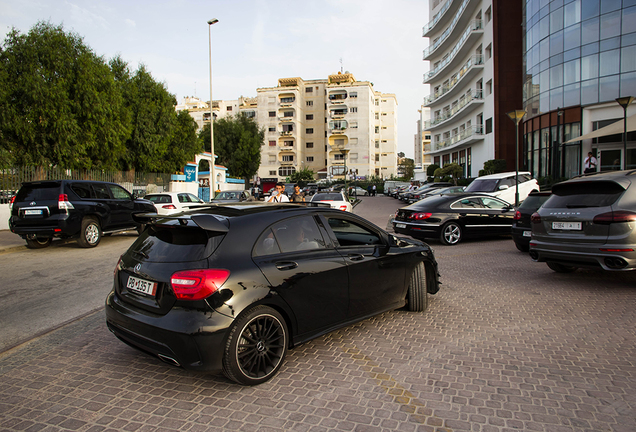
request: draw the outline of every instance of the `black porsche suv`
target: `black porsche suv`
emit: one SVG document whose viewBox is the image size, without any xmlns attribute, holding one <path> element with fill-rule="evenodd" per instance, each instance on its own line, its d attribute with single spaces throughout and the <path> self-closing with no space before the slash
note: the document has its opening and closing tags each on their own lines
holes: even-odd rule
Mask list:
<svg viewBox="0 0 636 432">
<path fill-rule="evenodd" d="M 46 181 L 25 182 L 15 197 L 11 199 L 9 226 L 12 232 L 25 239 L 29 248 L 46 248 L 54 237 L 67 238 L 77 237 L 81 247 L 95 247 L 100 241 L 103 234 L 133 229 L 141 230 L 143 227 L 132 219 L 133 213 L 155 213 L 156 209 L 151 202 L 143 199 L 136 199 L 126 190 L 118 184 L 107 182 L 75 180 L 54 180 Z"/>
</svg>

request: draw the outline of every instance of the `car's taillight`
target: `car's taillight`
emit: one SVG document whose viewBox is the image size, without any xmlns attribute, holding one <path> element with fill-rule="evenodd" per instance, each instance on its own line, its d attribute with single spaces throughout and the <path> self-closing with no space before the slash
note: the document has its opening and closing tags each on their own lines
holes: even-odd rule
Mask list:
<svg viewBox="0 0 636 432">
<path fill-rule="evenodd" d="M 540 224 L 541 222 L 541 218 L 538 212 L 536 212 L 531 215 L 531 222 L 535 224 Z"/>
<path fill-rule="evenodd" d="M 411 219 L 418 220 L 422 220 L 430 218 L 432 215 L 432 213 L 427 213 L 415 212 L 417 213 L 413 213 L 408 217 Z"/>
<path fill-rule="evenodd" d="M 517 210 L 514 215 L 513 220 L 520 220 L 521 218 L 521 214 L 519 210 Z"/>
<path fill-rule="evenodd" d="M 173 210 L 171 209 L 176 209 L 176 206 L 171 204 L 167 205 L 163 205 L 162 208 L 164 209 L 168 209 Z"/>
<path fill-rule="evenodd" d="M 636 221 L 636 213 L 628 211 L 615 211 L 613 212 L 608 212 L 597 215 L 593 218 L 593 223 L 600 224 L 608 224 L 615 223 Z"/>
<path fill-rule="evenodd" d="M 14 205 L 15 199 L 16 197 L 14 196 L 12 197 L 11 198 L 9 204 L 9 211 L 11 212 L 13 208 L 13 203 Z"/>
<path fill-rule="evenodd" d="M 338 209 L 345 211 L 347 210 L 347 206 L 346 205 L 342 205 L 338 207 L 340 208 Z"/>
<path fill-rule="evenodd" d="M 171 285 L 176 298 L 180 300 L 200 300 L 205 298 L 212 294 L 219 289 L 228 278 L 230 274 L 230 270 L 220 269 L 201 269 L 199 270 L 187 270 L 174 273 L 171 278 Z"/>
<path fill-rule="evenodd" d="M 69 210 L 74 209 L 74 207 L 72 203 L 68 200 L 68 195 L 66 194 L 60 194 L 58 198 L 58 209 L 61 210 Z"/>
<path fill-rule="evenodd" d="M 634 250 L 635 249 L 627 248 L 601 248 L 598 250 L 605 252 L 633 252 Z"/>
</svg>

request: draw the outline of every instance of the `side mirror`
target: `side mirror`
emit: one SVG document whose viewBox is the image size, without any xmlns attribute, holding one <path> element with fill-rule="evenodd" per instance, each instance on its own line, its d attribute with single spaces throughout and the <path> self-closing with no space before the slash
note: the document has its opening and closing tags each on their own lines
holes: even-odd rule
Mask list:
<svg viewBox="0 0 636 432">
<path fill-rule="evenodd" d="M 499 185 L 499 190 L 505 190 L 509 188 L 509 186 L 507 185 L 501 185 L 500 187 Z"/>
</svg>

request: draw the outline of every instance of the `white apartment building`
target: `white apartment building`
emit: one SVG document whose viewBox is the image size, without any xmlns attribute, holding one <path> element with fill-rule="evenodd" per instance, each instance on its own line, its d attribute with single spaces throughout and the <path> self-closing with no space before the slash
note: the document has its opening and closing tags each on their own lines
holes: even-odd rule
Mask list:
<svg viewBox="0 0 636 432">
<path fill-rule="evenodd" d="M 265 142 L 261 154 L 261 165 L 257 174 L 264 182 L 283 181 L 295 172 L 307 168 L 317 172 L 319 178 L 332 179 L 344 179 L 345 172 L 365 178 L 372 176 L 388 178 L 397 174 L 397 101 L 395 95 L 376 92 L 369 81 L 356 81 L 351 73 L 339 73 L 330 76 L 326 79 L 304 80 L 300 77 L 279 79 L 277 87 L 257 89 L 257 121 L 265 130 Z"/>
<path fill-rule="evenodd" d="M 256 98 L 249 98 L 241 97 L 236 100 L 213 100 L 213 106 L 214 119 L 222 118 L 235 115 L 238 112 L 242 112 L 251 117 L 256 117 Z M 188 110 L 189 114 L 193 117 L 198 126 L 197 133 L 210 121 L 210 114 L 209 101 L 203 101 L 196 97 L 185 97 L 175 108 L 177 112 L 184 110 Z"/>
<path fill-rule="evenodd" d="M 476 177 L 486 161 L 493 159 L 505 159 L 509 169 L 515 170 L 515 124 L 506 116 L 507 112 L 522 109 L 522 63 L 520 54 L 522 45 L 522 2 L 507 0 L 431 0 L 429 4 L 431 21 L 423 28 L 423 36 L 429 39 L 429 45 L 422 58 L 430 64 L 429 71 L 424 74 L 424 83 L 430 85 L 430 95 L 424 99 L 424 107 L 430 108 L 430 119 L 422 128 L 431 132 L 430 150 L 424 152 L 424 158 L 430 157 L 431 162 L 443 167 L 447 163 L 455 162 L 463 166 L 465 177 Z"/>
<path fill-rule="evenodd" d="M 430 108 L 422 106 L 418 111 L 420 117 L 417 122 L 417 132 L 414 137 L 414 164 L 417 169 L 426 171 L 427 167 L 432 164 L 432 159 L 430 155 L 431 134 L 430 131 L 424 129 L 430 118 Z"/>
</svg>

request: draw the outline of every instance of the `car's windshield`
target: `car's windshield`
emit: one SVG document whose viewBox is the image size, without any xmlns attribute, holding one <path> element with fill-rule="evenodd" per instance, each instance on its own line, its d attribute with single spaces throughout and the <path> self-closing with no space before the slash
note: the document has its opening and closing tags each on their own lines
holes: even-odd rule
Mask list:
<svg viewBox="0 0 636 432">
<path fill-rule="evenodd" d="M 312 201 L 342 201 L 344 200 L 342 195 L 338 193 L 320 193 L 313 196 Z"/>
<path fill-rule="evenodd" d="M 466 187 L 465 192 L 494 192 L 496 189 L 498 183 L 498 179 L 475 179 L 471 184 Z"/>
<path fill-rule="evenodd" d="M 236 199 L 238 196 L 238 192 L 222 192 L 217 195 L 216 196 L 214 199 Z"/>
</svg>

